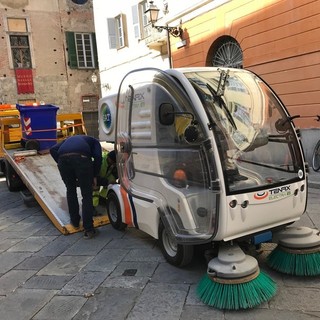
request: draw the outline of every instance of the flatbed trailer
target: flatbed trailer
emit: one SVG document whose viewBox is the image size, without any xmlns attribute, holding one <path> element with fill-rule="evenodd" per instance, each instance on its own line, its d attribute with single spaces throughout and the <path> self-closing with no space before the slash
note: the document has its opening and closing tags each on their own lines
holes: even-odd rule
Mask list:
<svg viewBox="0 0 320 320">
<path fill-rule="evenodd" d="M 2 140 L 1 143 L 1 150 L 3 153 L 2 171 L 5 173 L 7 185 L 10 191 L 21 191 L 23 196 L 25 190 L 29 191 L 31 196 L 37 201 L 53 224 L 61 233 L 66 234 L 74 233 L 82 230 L 82 226 L 80 223 L 80 229 L 75 229 L 70 223 L 70 217 L 68 211 L 66 196 L 66 189 L 58 170 L 57 165 L 47 150 L 40 151 L 32 150 L 26 150 L 21 147 L 20 141 L 11 141 L 8 134 L 10 128 L 19 126 L 21 120 L 16 117 L 0 119 Z M 67 136 L 77 134 L 86 134 L 81 112 L 73 114 L 63 114 L 57 115 L 58 140 L 64 139 Z M 94 217 L 94 226 L 96 227 L 110 223 L 107 214 L 102 214 Z M 79 201 L 82 195 L 78 191 Z"/>
</svg>

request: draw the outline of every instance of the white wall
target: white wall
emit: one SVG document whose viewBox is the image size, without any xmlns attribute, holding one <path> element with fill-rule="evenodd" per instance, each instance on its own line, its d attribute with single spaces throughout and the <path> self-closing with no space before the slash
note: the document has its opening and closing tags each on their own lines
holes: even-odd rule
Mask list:
<svg viewBox="0 0 320 320">
<path fill-rule="evenodd" d="M 154 67 L 162 69 L 166 69 L 170 67 L 169 59 L 167 53 L 161 54 L 161 50 L 150 49 L 146 44 L 144 40 L 139 40 L 134 37 L 133 23 L 132 18 L 132 6 L 138 4 L 142 0 L 119 0 L 115 1 L 105 0 L 93 0 L 94 16 L 98 50 L 100 74 L 101 90 L 102 97 L 108 95 L 116 93 L 119 85 L 126 73 L 136 68 L 149 67 Z M 160 9 L 157 25 L 166 25 L 167 23 L 171 26 L 178 26 L 181 20 L 182 23 L 204 12 L 212 9 L 230 0 L 190 0 L 186 1 L 168 0 L 154 0 L 154 4 Z M 107 18 L 114 18 L 120 14 L 125 14 L 127 20 L 128 46 L 120 49 L 109 49 Z M 162 37 L 166 38 L 166 30 L 161 33 Z M 163 9 L 168 8 L 167 12 Z M 157 33 L 156 29 L 152 29 Z M 105 86 L 109 86 L 108 90 Z"/>
<path fill-rule="evenodd" d="M 119 0 L 115 1 L 99 0 L 93 0 L 95 24 L 99 62 L 101 88 L 102 96 L 108 95 L 116 92 L 120 82 L 126 73 L 133 69 L 145 67 L 156 67 L 161 69 L 165 69 L 169 68 L 169 61 L 167 56 L 162 56 L 160 51 L 147 48 L 144 40 L 139 41 L 134 36 L 131 7 L 139 2 L 138 0 Z M 108 34 L 107 18 L 113 18 L 121 13 L 125 14 L 127 19 L 128 42 L 128 46 L 120 49 L 109 49 Z M 108 90 L 104 87 L 107 84 L 112 88 Z"/>
</svg>

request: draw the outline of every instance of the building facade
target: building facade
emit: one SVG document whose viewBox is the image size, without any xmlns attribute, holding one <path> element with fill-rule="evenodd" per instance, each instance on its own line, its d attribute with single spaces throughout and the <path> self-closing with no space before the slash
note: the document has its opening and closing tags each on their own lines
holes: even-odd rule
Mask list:
<svg viewBox="0 0 320 320">
<path fill-rule="evenodd" d="M 26 104 L 41 103 L 57 105 L 60 113 L 82 112 L 80 111 L 97 113 L 97 103 L 100 91 L 97 53 L 93 15 L 92 0 L 0 0 L 0 27 L 1 39 L 0 54 L 1 58 L 0 65 L 0 104 Z"/>
<path fill-rule="evenodd" d="M 318 105 L 320 98 L 319 76 L 320 72 L 320 41 L 318 35 L 320 28 L 320 0 L 192 0 L 185 2 L 170 0 L 141 1 L 137 0 L 119 0 L 115 3 L 103 0 L 93 0 L 101 81 L 101 91 L 103 96 L 115 93 L 123 76 L 132 69 L 153 66 L 161 69 L 197 66 L 225 66 L 248 69 L 259 75 L 274 89 L 286 106 L 291 116 L 300 115 L 293 122 L 300 129 L 307 159 L 310 163 L 313 148 L 318 140 L 320 124 L 316 116 L 320 113 Z M 158 8 L 159 18 L 152 26 L 145 13 L 153 4 Z M 171 28 L 181 28 L 182 32 L 178 35 Z"/>
<path fill-rule="evenodd" d="M 246 68 L 258 74 L 275 90 L 288 109 L 291 115 L 302 115 L 295 120 L 296 125 L 302 128 L 320 128 L 320 123 L 316 121 L 314 116 L 319 114 L 320 89 L 318 85 L 320 70 L 320 41 L 318 36 L 320 28 L 320 1 L 308 0 L 244 0 L 238 1 L 227 1 L 213 10 L 207 10 L 195 16 L 194 12 L 179 16 L 184 31 L 183 38 L 187 44 L 179 49 L 173 42 L 171 47 L 173 67 L 225 65 Z"/>
<path fill-rule="evenodd" d="M 110 1 L 102 0 L 93 0 L 95 23 L 99 61 L 102 96 L 116 93 L 120 82 L 126 73 L 133 69 L 145 67 L 156 67 L 161 69 L 165 69 L 169 67 L 167 40 L 165 32 L 161 33 L 153 31 L 145 13 L 150 3 L 146 0 L 141 1 L 131 0 L 119 0 L 115 3 Z"/>
</svg>

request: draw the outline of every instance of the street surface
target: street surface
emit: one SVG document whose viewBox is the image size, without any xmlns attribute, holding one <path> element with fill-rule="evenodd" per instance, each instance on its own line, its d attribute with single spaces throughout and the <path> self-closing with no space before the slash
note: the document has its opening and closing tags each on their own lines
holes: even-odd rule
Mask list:
<svg viewBox="0 0 320 320">
<path fill-rule="evenodd" d="M 264 250 L 258 257 L 261 268 L 276 280 L 278 287 L 277 295 L 270 301 L 252 310 L 227 312 L 214 309 L 205 305 L 196 297 L 195 290 L 198 282 L 206 271 L 206 263 L 202 256 L 196 256 L 192 264 L 184 269 L 176 268 L 166 263 L 155 240 L 135 229 L 129 229 L 124 232 L 115 231 L 110 224 L 99 228 L 100 234 L 93 240 L 84 240 L 82 232 L 66 236 L 59 233 L 37 204 L 28 207 L 23 202 L 19 193 L 12 193 L 7 190 L 4 178 L 0 176 L 0 320 L 7 320 L 70 320 L 98 319 L 123 320 L 194 320 L 225 319 L 268 320 L 272 319 L 291 320 L 303 320 L 320 319 L 320 277 L 302 278 L 282 275 L 271 270 L 265 265 L 265 258 L 271 246 L 263 246 Z M 320 191 L 317 187 L 317 180 L 320 180 L 320 174 L 315 174 L 312 186 L 309 190 L 309 201 L 306 213 L 296 225 L 320 228 Z"/>
</svg>

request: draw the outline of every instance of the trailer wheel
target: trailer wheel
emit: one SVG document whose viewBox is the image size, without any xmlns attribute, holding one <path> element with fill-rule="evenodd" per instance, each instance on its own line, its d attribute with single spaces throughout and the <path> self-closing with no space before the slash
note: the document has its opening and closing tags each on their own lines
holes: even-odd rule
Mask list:
<svg viewBox="0 0 320 320">
<path fill-rule="evenodd" d="M 171 264 L 175 266 L 182 267 L 188 265 L 192 261 L 194 253 L 194 246 L 190 245 L 185 245 L 177 244 L 176 240 L 172 238 L 165 228 L 163 223 L 160 219 L 159 230 L 159 237 L 160 247 L 163 254 L 166 260 Z"/>
<path fill-rule="evenodd" d="M 120 207 L 119 201 L 115 193 L 111 192 L 107 197 L 107 202 L 106 204 L 108 216 L 111 224 L 116 230 L 123 230 L 125 229 L 127 225 L 126 224 L 122 222 L 121 208 Z"/>
<path fill-rule="evenodd" d="M 10 164 L 7 160 L 4 160 L 5 166 L 5 172 L 6 182 L 8 190 L 12 192 L 21 190 L 24 186 L 24 184 L 21 179 Z"/>
</svg>

